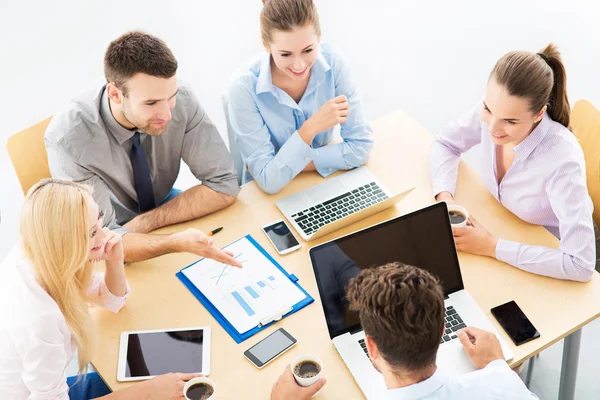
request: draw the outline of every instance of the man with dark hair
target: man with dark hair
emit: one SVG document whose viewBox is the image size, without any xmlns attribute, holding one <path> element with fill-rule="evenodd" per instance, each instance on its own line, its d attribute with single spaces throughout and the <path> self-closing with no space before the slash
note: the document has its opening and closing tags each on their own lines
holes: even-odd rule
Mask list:
<svg viewBox="0 0 600 400">
<path fill-rule="evenodd" d="M 351 310 L 358 312 L 370 358 L 375 368 L 383 375 L 388 391 L 387 399 L 418 400 L 528 400 L 537 399 L 505 362 L 499 341 L 493 333 L 470 327 L 461 330 L 458 335 L 467 355 L 478 371 L 452 377 L 445 376 L 437 370 L 436 359 L 438 348 L 445 329 L 445 312 L 443 291 L 437 279 L 425 270 L 396 262 L 375 268 L 365 269 L 351 279 L 347 289 L 347 297 Z M 272 389 L 271 400 L 308 400 L 326 384 L 325 378 L 308 387 L 300 387 L 294 380 L 288 365 Z"/>
<path fill-rule="evenodd" d="M 392 263 L 380 267 L 364 270 L 350 281 L 347 294 L 351 309 L 358 312 L 365 335 L 368 354 L 375 368 L 383 375 L 388 391 L 388 399 L 459 399 L 463 400 L 510 399 L 538 399 L 525 386 L 516 373 L 512 371 L 504 359 L 500 343 L 493 333 L 469 327 L 459 331 L 459 337 L 467 355 L 478 370 L 467 374 L 453 377 L 443 376 L 436 368 L 436 355 L 445 328 L 443 291 L 437 280 L 425 270 L 399 263 Z"/>
<path fill-rule="evenodd" d="M 156 37 L 140 32 L 129 32 L 111 42 L 105 54 L 104 67 L 107 84 L 99 89 L 76 98 L 67 111 L 53 118 L 46 132 L 45 141 L 51 173 L 55 177 L 89 184 L 94 187 L 94 198 L 101 210 L 105 226 L 122 235 L 126 261 L 139 261 L 172 252 L 190 252 L 233 265 L 241 266 L 231 255 L 214 248 L 212 239 L 197 229 L 189 229 L 169 235 L 157 235 L 148 233 L 161 227 L 194 219 L 225 208 L 235 201 L 239 188 L 231 157 L 219 133 L 187 85 L 179 84 L 176 77 L 177 61 L 165 43 Z M 172 187 L 178 175 L 182 159 L 201 183 L 181 193 Z"/>
</svg>

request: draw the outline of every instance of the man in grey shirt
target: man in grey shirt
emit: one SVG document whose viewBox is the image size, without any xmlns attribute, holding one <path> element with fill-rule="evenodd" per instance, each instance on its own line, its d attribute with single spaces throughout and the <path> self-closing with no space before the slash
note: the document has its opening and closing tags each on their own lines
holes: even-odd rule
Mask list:
<svg viewBox="0 0 600 400">
<path fill-rule="evenodd" d="M 238 183 L 232 160 L 221 137 L 187 85 L 178 85 L 176 76 L 177 61 L 164 42 L 150 35 L 139 32 L 129 32 L 110 43 L 105 55 L 104 66 L 107 84 L 98 90 L 84 94 L 74 100 L 69 109 L 53 119 L 46 132 L 45 141 L 51 173 L 55 177 L 89 184 L 94 187 L 94 198 L 103 213 L 105 226 L 123 235 L 123 241 L 126 261 L 139 261 L 172 252 L 190 252 L 233 265 L 241 266 L 231 255 L 214 248 L 212 239 L 199 230 L 191 229 L 169 235 L 152 235 L 147 233 L 161 227 L 194 219 L 222 209 L 233 203 L 239 191 Z M 201 183 L 179 194 L 172 188 L 179 172 L 181 159 L 187 164 L 192 172 Z"/>
</svg>

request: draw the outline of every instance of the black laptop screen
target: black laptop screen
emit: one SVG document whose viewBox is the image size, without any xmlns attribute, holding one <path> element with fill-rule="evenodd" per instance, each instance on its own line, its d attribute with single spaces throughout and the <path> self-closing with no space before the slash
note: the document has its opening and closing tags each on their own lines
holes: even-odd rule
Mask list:
<svg viewBox="0 0 600 400">
<path fill-rule="evenodd" d="M 451 229 L 445 203 L 438 203 L 431 206 L 372 227 L 367 229 L 312 248 L 310 254 L 331 339 L 345 332 L 359 329 L 360 325 L 357 313 L 349 311 L 347 302 L 345 298 L 347 286 L 351 278 L 357 275 L 363 269 L 378 266 L 397 261 L 425 269 L 441 280 L 445 295 L 463 289 L 463 284 Z"/>
</svg>

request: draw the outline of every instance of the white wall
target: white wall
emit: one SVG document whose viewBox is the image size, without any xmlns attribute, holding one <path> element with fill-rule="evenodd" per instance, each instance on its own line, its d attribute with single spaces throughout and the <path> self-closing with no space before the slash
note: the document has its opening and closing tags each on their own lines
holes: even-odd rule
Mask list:
<svg viewBox="0 0 600 400">
<path fill-rule="evenodd" d="M 600 72 L 600 10 L 597 1 L 557 1 L 505 0 L 494 2 L 482 0 L 459 1 L 377 0 L 317 0 L 324 39 L 340 48 L 350 60 L 359 84 L 367 114 L 374 119 L 398 108 L 405 109 L 433 133 L 481 98 L 489 72 L 498 58 L 507 51 L 515 49 L 538 50 L 552 39 L 562 51 L 569 76 L 569 91 L 572 101 L 585 97 L 600 107 L 600 83 L 596 75 Z M 16 241 L 18 212 L 23 198 L 4 146 L 9 135 L 59 111 L 69 98 L 102 79 L 102 63 L 104 50 L 110 41 L 126 30 L 141 29 L 161 37 L 170 46 L 180 63 L 179 76 L 191 84 L 210 116 L 225 135 L 225 126 L 220 103 L 220 93 L 224 91 L 233 72 L 253 54 L 262 50 L 259 37 L 258 17 L 261 7 L 261 0 L 181 1 L 136 0 L 132 1 L 16 1 L 0 0 L 0 144 L 0 170 L 2 222 L 0 226 L 0 260 Z M 183 178 L 180 187 L 190 179 Z M 468 158 L 476 160 L 476 152 Z"/>
</svg>

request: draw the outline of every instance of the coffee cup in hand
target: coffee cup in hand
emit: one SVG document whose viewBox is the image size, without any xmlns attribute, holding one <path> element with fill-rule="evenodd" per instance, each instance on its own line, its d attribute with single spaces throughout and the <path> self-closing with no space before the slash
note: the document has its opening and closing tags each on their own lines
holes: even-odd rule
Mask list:
<svg viewBox="0 0 600 400">
<path fill-rule="evenodd" d="M 297 383 L 303 387 L 307 387 L 317 382 L 321 379 L 323 370 L 323 364 L 319 357 L 311 355 L 304 355 L 295 359 L 290 367 Z M 318 392 L 313 396 L 313 397 L 317 396 Z"/>
<path fill-rule="evenodd" d="M 185 399 L 190 400 L 208 400 L 214 398 L 215 390 L 216 387 L 214 382 L 210 379 L 205 377 L 198 377 L 192 379 L 188 381 L 184 387 L 183 392 Z"/>
<path fill-rule="evenodd" d="M 454 204 L 452 205 L 448 205 L 448 213 L 451 224 L 453 228 L 463 228 L 467 226 L 469 215 L 468 211 L 463 207 Z"/>
</svg>

